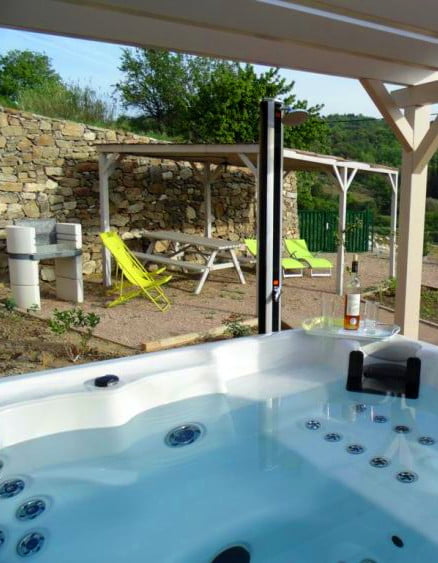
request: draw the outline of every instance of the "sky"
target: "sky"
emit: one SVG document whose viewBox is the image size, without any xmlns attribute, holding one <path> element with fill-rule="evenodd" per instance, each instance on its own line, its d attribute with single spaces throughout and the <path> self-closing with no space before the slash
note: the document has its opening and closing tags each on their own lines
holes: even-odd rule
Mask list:
<svg viewBox="0 0 438 563">
<path fill-rule="evenodd" d="M 79 83 L 83 86 L 88 85 L 103 95 L 112 93 L 114 85 L 122 76 L 118 68 L 123 47 L 118 45 L 50 35 L 0 28 L 0 55 L 12 49 L 29 50 L 43 52 L 51 59 L 52 65 L 64 81 Z M 325 104 L 320 114 L 325 115 L 335 113 L 353 113 L 371 117 L 382 117 L 357 80 L 333 77 L 299 71 L 281 70 L 281 75 L 295 82 L 294 92 L 298 99 L 306 99 L 310 105 Z M 262 66 L 256 70 L 265 70 Z"/>
</svg>

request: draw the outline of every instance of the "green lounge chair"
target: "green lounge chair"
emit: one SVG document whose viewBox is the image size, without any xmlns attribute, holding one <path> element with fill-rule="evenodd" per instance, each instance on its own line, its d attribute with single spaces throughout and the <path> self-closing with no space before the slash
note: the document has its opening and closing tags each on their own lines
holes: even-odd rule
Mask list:
<svg viewBox="0 0 438 563">
<path fill-rule="evenodd" d="M 297 260 L 293 258 L 282 258 L 282 265 L 283 275 L 285 278 L 292 277 L 302 277 L 304 267 L 302 263 Z M 245 239 L 244 241 L 248 250 L 252 256 L 257 257 L 257 239 Z"/>
<path fill-rule="evenodd" d="M 305 262 L 310 268 L 310 273 L 311 277 L 327 277 L 331 276 L 333 266 L 331 262 L 325 258 L 316 257 L 309 251 L 305 239 L 285 239 L 285 247 L 292 258 Z"/>
</svg>

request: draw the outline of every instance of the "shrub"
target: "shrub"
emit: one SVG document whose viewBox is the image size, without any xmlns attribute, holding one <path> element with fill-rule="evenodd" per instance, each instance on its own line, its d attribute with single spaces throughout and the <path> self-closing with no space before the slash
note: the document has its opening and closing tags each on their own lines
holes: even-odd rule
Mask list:
<svg viewBox="0 0 438 563">
<path fill-rule="evenodd" d="M 20 94 L 18 102 L 19 107 L 27 111 L 47 116 L 71 120 L 91 124 L 109 126 L 113 124 L 115 113 L 115 103 L 99 97 L 98 93 L 89 86 L 82 87 L 78 84 L 46 83 L 37 88 L 24 90 Z"/>
<path fill-rule="evenodd" d="M 54 334 L 65 335 L 69 330 L 76 329 L 83 329 L 80 333 L 80 342 L 78 347 L 65 343 L 65 347 L 68 357 L 74 362 L 89 351 L 89 344 L 94 328 L 100 323 L 100 317 L 94 313 L 85 313 L 81 308 L 73 308 L 73 309 L 62 311 L 55 309 L 53 313 L 53 317 L 49 320 L 49 328 Z"/>
<path fill-rule="evenodd" d="M 251 334 L 251 327 L 247 326 L 242 323 L 242 317 L 237 315 L 233 315 L 226 320 L 224 322 L 227 328 L 225 331 L 233 337 L 237 337 L 248 336 Z"/>
</svg>

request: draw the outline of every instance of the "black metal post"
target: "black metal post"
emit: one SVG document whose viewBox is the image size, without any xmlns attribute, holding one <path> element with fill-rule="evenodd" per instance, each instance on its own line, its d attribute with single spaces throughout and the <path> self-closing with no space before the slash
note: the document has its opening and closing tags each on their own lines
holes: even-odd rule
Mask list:
<svg viewBox="0 0 438 563">
<path fill-rule="evenodd" d="M 258 332 L 262 334 L 281 331 L 281 298 L 282 276 L 281 266 L 282 238 L 282 187 L 283 165 L 283 144 L 282 103 L 276 100 L 264 99 L 260 105 L 260 157 L 258 183 L 258 210 L 257 295 L 257 310 L 259 325 Z"/>
</svg>

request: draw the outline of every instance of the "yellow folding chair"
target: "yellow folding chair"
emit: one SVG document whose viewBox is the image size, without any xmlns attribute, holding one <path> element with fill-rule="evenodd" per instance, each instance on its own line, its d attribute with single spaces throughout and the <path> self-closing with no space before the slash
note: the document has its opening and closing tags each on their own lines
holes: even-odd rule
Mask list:
<svg viewBox="0 0 438 563">
<path fill-rule="evenodd" d="M 119 292 L 119 297 L 108 304 L 109 308 L 125 302 L 135 297 L 143 294 L 151 300 L 160 311 L 166 311 L 170 306 L 170 301 L 160 286 L 166 283 L 171 279 L 172 275 L 161 275 L 166 268 L 162 268 L 153 273 L 148 272 L 126 245 L 117 233 L 113 232 L 101 232 L 100 237 L 105 247 L 110 251 L 116 262 L 116 282 L 115 287 L 112 292 Z M 129 288 L 135 288 L 128 291 Z"/>
</svg>

